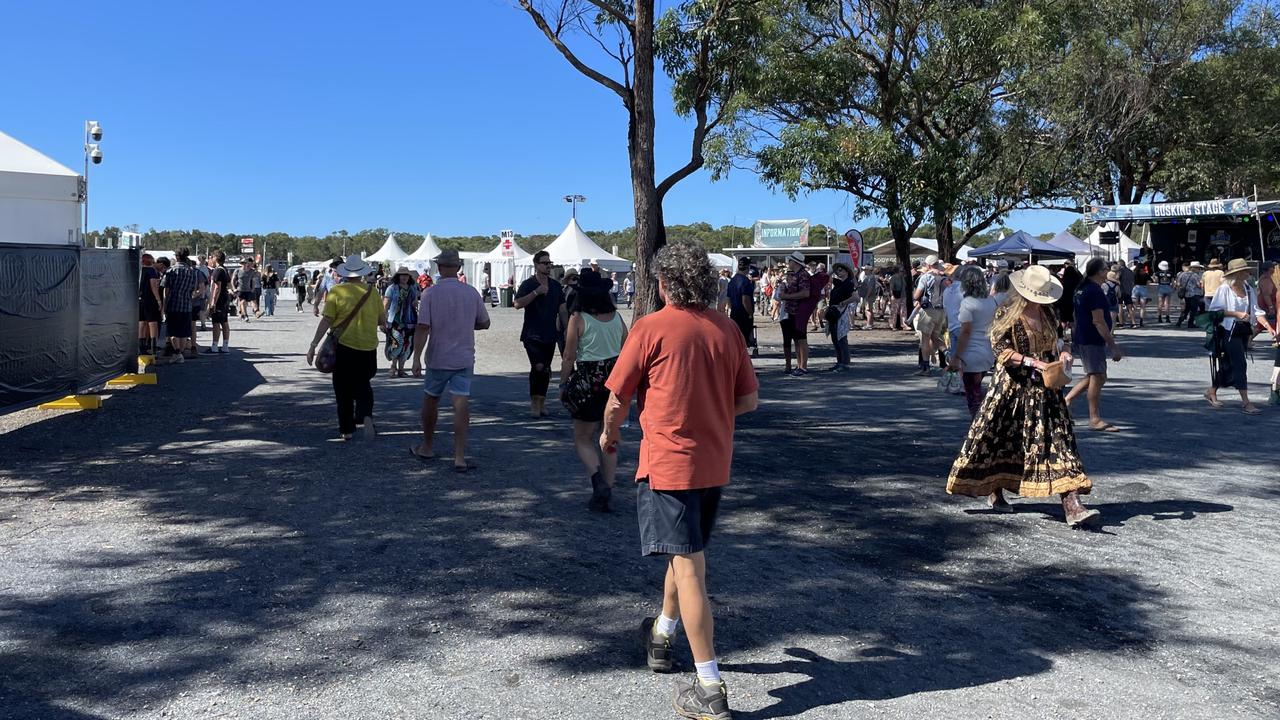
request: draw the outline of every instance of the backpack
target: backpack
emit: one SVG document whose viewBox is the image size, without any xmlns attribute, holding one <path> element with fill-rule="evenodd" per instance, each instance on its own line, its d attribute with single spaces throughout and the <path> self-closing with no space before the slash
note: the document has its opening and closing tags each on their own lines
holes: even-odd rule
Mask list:
<svg viewBox="0 0 1280 720">
<path fill-rule="evenodd" d="M 924 292 L 921 297 L 921 307 L 926 309 L 942 307 L 941 296 L 942 293 L 941 288 L 942 283 L 941 276 L 930 273 L 925 276 L 932 279 L 925 284 Z"/>
</svg>

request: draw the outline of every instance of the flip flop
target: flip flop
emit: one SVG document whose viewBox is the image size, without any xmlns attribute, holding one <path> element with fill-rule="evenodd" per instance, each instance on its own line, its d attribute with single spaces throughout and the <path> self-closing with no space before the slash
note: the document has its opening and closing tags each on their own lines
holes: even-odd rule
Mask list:
<svg viewBox="0 0 1280 720">
<path fill-rule="evenodd" d="M 1093 431 L 1115 433 L 1120 432 L 1120 428 L 1110 423 L 1104 422 L 1102 425 L 1098 426 L 1089 425 L 1089 429 Z"/>
<path fill-rule="evenodd" d="M 461 474 L 470 472 L 478 469 L 477 465 L 469 461 L 464 465 L 453 465 L 453 471 Z"/>
<path fill-rule="evenodd" d="M 1242 413 L 1249 415 L 1258 415 L 1263 414 L 1261 410 L 1255 406 L 1246 406 L 1242 408 Z"/>
<path fill-rule="evenodd" d="M 411 446 L 408 450 L 412 456 L 421 462 L 426 463 L 436 460 L 438 458 L 434 453 L 429 455 L 423 455 L 417 452 L 416 447 Z"/>
<path fill-rule="evenodd" d="M 1211 406 L 1215 408 L 1220 408 L 1224 407 L 1224 403 L 1210 396 L 1208 391 L 1205 391 L 1202 395 Z"/>
</svg>

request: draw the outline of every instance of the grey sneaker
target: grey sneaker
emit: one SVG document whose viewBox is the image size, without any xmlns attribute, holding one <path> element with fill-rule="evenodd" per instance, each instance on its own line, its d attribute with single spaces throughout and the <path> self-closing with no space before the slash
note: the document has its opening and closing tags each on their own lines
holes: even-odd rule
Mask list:
<svg viewBox="0 0 1280 720">
<path fill-rule="evenodd" d="M 367 440 L 372 440 L 376 438 L 376 429 L 373 417 L 370 416 L 366 418 L 363 426 L 364 436 Z"/>
<path fill-rule="evenodd" d="M 727 689 L 723 682 L 707 685 L 696 678 L 691 682 L 677 682 L 673 703 L 674 710 L 681 716 L 693 720 L 732 720 L 733 716 L 728 704 Z"/>
<path fill-rule="evenodd" d="M 673 657 L 671 638 L 654 633 L 654 626 L 656 622 L 656 617 L 644 618 L 641 626 L 643 643 L 646 650 L 646 661 L 649 668 L 654 672 L 663 673 L 671 672 L 673 667 Z"/>
</svg>

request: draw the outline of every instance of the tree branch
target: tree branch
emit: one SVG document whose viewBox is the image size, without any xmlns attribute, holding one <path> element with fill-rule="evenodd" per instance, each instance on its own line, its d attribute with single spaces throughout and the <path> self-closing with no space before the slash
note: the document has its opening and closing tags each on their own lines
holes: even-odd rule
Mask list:
<svg viewBox="0 0 1280 720">
<path fill-rule="evenodd" d="M 601 85 L 612 91 L 620 97 L 626 107 L 631 108 L 633 101 L 633 97 L 629 88 L 582 62 L 562 40 L 559 36 L 550 26 L 541 12 L 534 8 L 531 0 L 519 0 L 520 6 L 524 9 L 544 35 L 570 64 L 581 73 Z"/>
</svg>

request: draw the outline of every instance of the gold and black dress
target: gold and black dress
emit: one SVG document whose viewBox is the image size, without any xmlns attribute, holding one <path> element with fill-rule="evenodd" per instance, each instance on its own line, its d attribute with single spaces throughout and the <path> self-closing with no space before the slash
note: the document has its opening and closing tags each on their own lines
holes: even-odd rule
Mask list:
<svg viewBox="0 0 1280 720">
<path fill-rule="evenodd" d="M 1085 474 L 1079 456 L 1070 413 L 1062 391 L 1048 389 L 1031 369 L 1019 366 L 1007 367 L 1005 362 L 1016 352 L 1048 363 L 1057 359 L 1057 320 L 1047 311 L 1042 329 L 1034 333 L 1021 317 L 993 344 L 997 360 L 993 382 L 949 475 L 946 492 L 978 497 L 985 496 L 1000 488 L 1027 497 L 1045 497 L 1075 490 L 1083 494 L 1090 491 L 1092 484 Z M 1002 306 L 1000 313 L 1009 311 Z"/>
</svg>

